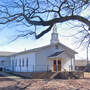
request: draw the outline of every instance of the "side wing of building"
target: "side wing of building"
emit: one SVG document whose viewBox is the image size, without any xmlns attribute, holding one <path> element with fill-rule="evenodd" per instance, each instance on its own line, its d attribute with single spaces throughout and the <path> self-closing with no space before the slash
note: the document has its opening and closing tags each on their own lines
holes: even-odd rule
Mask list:
<svg viewBox="0 0 90 90">
<path fill-rule="evenodd" d="M 34 69 L 33 69 L 35 65 L 35 52 L 31 52 L 27 53 L 24 52 L 24 53 L 11 56 L 10 58 L 10 62 L 9 60 L 10 64 L 9 69 L 10 71 L 21 72 L 33 72 Z"/>
<path fill-rule="evenodd" d="M 6 68 L 8 68 L 8 67 L 10 63 L 9 64 L 10 57 L 8 56 L 0 56 L 0 69 L 3 70 Z"/>
</svg>

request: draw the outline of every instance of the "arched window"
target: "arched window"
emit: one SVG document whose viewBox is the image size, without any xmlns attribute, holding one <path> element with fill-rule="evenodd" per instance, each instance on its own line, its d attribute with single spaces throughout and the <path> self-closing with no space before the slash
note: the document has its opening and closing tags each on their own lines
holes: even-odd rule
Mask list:
<svg viewBox="0 0 90 90">
<path fill-rule="evenodd" d="M 26 61 L 26 66 L 28 66 L 28 57 Z"/>
<path fill-rule="evenodd" d="M 21 58 L 19 61 L 19 66 L 21 66 Z"/>
<path fill-rule="evenodd" d="M 59 48 L 57 44 L 55 47 L 57 50 Z"/>
<path fill-rule="evenodd" d="M 24 66 L 24 58 L 22 61 L 22 66 Z"/>
<path fill-rule="evenodd" d="M 14 61 L 16 61 L 15 66 L 17 66 L 17 59 Z"/>
</svg>

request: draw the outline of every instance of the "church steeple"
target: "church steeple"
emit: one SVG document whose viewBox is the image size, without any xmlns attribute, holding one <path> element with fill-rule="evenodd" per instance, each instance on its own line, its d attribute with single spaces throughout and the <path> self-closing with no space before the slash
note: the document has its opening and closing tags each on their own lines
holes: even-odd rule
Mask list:
<svg viewBox="0 0 90 90">
<path fill-rule="evenodd" d="M 57 31 L 57 27 L 56 24 L 54 24 L 53 29 L 53 33 L 51 35 L 51 44 L 54 44 L 59 43 L 58 35 Z M 54 17 L 55 19 L 57 17 L 55 12 Z"/>
</svg>

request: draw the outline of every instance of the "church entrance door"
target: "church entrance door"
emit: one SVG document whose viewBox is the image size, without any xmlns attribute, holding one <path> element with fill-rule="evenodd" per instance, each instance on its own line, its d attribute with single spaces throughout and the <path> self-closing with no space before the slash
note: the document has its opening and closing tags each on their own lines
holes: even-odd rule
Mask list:
<svg viewBox="0 0 90 90">
<path fill-rule="evenodd" d="M 56 64 L 56 60 L 54 60 L 53 63 L 53 70 L 56 71 L 57 71 Z"/>
<path fill-rule="evenodd" d="M 53 70 L 56 71 L 61 71 L 61 60 L 54 60 L 53 63 Z"/>
</svg>

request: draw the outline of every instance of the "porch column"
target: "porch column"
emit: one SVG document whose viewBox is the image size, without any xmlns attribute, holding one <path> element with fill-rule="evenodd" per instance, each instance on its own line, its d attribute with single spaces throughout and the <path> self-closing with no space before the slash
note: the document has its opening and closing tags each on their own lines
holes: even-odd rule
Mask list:
<svg viewBox="0 0 90 90">
<path fill-rule="evenodd" d="M 72 72 L 73 68 L 73 58 L 71 58 L 71 64 L 70 69 Z"/>
<path fill-rule="evenodd" d="M 71 62 L 71 71 L 75 71 L 75 56 L 73 56 Z"/>
<path fill-rule="evenodd" d="M 75 55 L 73 58 L 73 69 L 75 72 Z"/>
<path fill-rule="evenodd" d="M 58 73 L 58 58 L 56 58 L 56 70 Z"/>
</svg>

